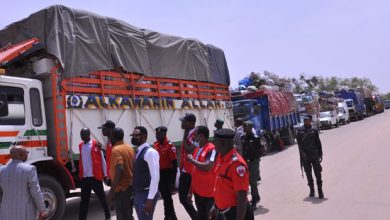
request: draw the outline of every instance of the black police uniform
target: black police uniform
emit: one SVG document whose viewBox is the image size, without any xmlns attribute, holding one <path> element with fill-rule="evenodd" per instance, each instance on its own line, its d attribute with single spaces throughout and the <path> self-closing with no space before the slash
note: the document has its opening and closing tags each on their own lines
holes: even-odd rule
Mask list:
<svg viewBox="0 0 390 220">
<path fill-rule="evenodd" d="M 256 208 L 256 203 L 260 201 L 260 197 L 257 186 L 257 183 L 260 178 L 260 170 L 259 166 L 262 149 L 261 141 L 260 137 L 252 133 L 248 134 L 245 133 L 245 134 L 241 136 L 242 151 L 242 155 L 245 160 L 247 163 L 249 171 L 249 181 L 251 189 L 251 198 L 252 196 L 251 205 Z"/>
<path fill-rule="evenodd" d="M 318 193 L 320 198 L 323 198 L 322 183 L 322 179 L 321 175 L 322 169 L 321 164 L 323 154 L 321 142 L 319 137 L 319 133 L 317 129 L 303 127 L 298 130 L 297 137 L 297 141 L 299 148 L 301 162 L 301 166 L 303 166 L 305 171 L 310 189 L 310 197 L 314 196 L 314 183 L 312 173 L 312 167 L 317 181 Z"/>
</svg>

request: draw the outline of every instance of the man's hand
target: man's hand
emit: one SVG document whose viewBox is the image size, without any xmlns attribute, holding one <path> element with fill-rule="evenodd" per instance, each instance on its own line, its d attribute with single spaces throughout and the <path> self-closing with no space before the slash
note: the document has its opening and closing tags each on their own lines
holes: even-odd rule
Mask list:
<svg viewBox="0 0 390 220">
<path fill-rule="evenodd" d="M 38 218 L 39 220 L 43 220 L 47 218 L 48 217 L 48 213 L 46 212 L 40 212 Z"/>
<path fill-rule="evenodd" d="M 147 199 L 144 205 L 144 212 L 146 215 L 150 215 L 152 213 L 153 209 L 153 200 L 151 199 Z"/>
<path fill-rule="evenodd" d="M 193 158 L 193 155 L 191 154 L 187 154 L 187 155 L 186 157 L 187 161 L 191 162 Z"/>
<path fill-rule="evenodd" d="M 102 150 L 102 144 L 99 142 L 97 142 L 96 146 L 101 150 Z"/>
</svg>

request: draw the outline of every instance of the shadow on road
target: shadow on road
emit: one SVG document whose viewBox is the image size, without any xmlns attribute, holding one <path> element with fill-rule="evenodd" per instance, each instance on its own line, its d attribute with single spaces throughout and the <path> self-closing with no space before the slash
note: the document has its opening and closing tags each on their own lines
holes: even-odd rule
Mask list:
<svg viewBox="0 0 390 220">
<path fill-rule="evenodd" d="M 256 216 L 258 215 L 262 215 L 268 213 L 270 210 L 266 208 L 265 208 L 262 206 L 260 204 L 254 212 L 255 217 Z"/>
<path fill-rule="evenodd" d="M 321 199 L 314 197 L 305 197 L 307 198 L 303 199 L 303 201 L 308 202 L 310 202 L 314 204 L 319 204 L 324 202 L 328 200 L 328 198 Z"/>
</svg>

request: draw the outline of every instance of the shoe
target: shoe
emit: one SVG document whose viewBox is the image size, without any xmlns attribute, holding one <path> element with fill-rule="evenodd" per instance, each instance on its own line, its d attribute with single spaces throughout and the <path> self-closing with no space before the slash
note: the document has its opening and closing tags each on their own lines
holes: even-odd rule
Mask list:
<svg viewBox="0 0 390 220">
<path fill-rule="evenodd" d="M 322 189 L 320 188 L 318 189 L 319 199 L 324 199 L 324 195 Z"/>
<path fill-rule="evenodd" d="M 310 187 L 310 190 L 309 197 L 314 197 L 315 195 L 314 187 Z"/>
</svg>

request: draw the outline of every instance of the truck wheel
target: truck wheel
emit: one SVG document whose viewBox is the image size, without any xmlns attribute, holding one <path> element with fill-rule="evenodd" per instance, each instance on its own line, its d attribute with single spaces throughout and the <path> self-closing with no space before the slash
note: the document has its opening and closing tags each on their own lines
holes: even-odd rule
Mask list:
<svg viewBox="0 0 390 220">
<path fill-rule="evenodd" d="M 46 219 L 51 219 L 55 220 L 57 219 L 61 219 L 64 213 L 65 209 L 66 201 L 65 194 L 62 187 L 58 181 L 54 178 L 50 176 L 42 174 L 43 175 L 39 175 L 39 181 L 42 193 L 44 200 L 45 207 L 48 214 L 48 218 Z"/>
<path fill-rule="evenodd" d="M 336 128 L 340 127 L 339 126 L 339 121 L 336 121 Z"/>
</svg>

